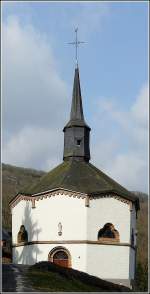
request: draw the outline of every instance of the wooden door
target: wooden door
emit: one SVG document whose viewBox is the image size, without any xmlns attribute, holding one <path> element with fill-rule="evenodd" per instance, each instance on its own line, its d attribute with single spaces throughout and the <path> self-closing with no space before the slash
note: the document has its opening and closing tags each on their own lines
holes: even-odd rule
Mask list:
<svg viewBox="0 0 150 294">
<path fill-rule="evenodd" d="M 68 260 L 62 259 L 53 259 L 53 263 L 63 267 L 68 267 Z"/>
<path fill-rule="evenodd" d="M 69 262 L 67 253 L 63 251 L 57 251 L 53 256 L 53 263 L 63 267 L 67 267 L 69 266 Z"/>
</svg>

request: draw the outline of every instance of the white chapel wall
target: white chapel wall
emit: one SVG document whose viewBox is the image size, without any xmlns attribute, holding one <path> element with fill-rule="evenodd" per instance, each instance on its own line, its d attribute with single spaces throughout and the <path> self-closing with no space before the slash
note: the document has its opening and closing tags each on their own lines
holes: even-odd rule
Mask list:
<svg viewBox="0 0 150 294">
<path fill-rule="evenodd" d="M 134 249 L 130 247 L 130 258 L 129 262 L 130 260 L 129 267 L 129 273 L 130 279 L 134 279 L 135 277 L 135 265 L 136 267 L 135 261 L 136 263 L 135 256 L 135 249 Z"/>
<path fill-rule="evenodd" d="M 28 237 L 29 239 L 31 238 L 30 233 L 30 231 L 27 225 L 27 215 L 29 216 L 28 219 L 28 221 L 29 219 L 31 224 L 32 222 L 32 216 L 31 209 L 32 206 L 30 201 L 26 202 L 28 201 L 21 200 L 16 206 L 12 208 L 12 243 L 17 243 L 17 236 L 21 225 L 25 225 L 25 226 L 27 229 L 28 233 Z"/>
<path fill-rule="evenodd" d="M 99 229 L 103 227 L 105 223 L 110 222 L 114 224 L 115 228 L 119 231 L 121 243 L 130 243 L 131 239 L 131 227 L 135 227 L 136 221 L 135 207 L 131 212 L 129 205 L 113 198 L 101 198 L 94 200 L 90 200 L 90 207 L 85 207 L 85 199 L 70 197 L 66 195 L 59 195 L 34 202 L 36 207 L 32 209 L 32 205 L 31 201 L 20 201 L 12 210 L 12 227 L 13 243 L 17 243 L 17 235 L 21 225 L 24 224 L 28 232 L 28 241 L 45 241 L 86 240 L 97 241 L 97 236 Z M 106 279 L 128 279 L 134 277 L 135 251 L 128 246 L 107 245 L 85 244 L 58 244 L 38 244 L 25 246 L 21 246 L 13 248 L 13 262 L 17 263 L 30 264 L 48 259 L 48 253 L 54 248 L 58 246 L 62 246 L 69 250 L 72 257 L 72 267 L 75 269 L 87 272 L 90 274 Z M 62 235 L 58 236 L 58 223 L 62 222 Z"/>
<path fill-rule="evenodd" d="M 133 205 L 133 209 L 130 213 L 130 208 L 128 204 L 120 201 L 120 200 L 112 198 L 101 198 L 93 200 L 90 200 L 90 207 L 85 207 L 85 199 L 70 197 L 66 195 L 56 195 L 39 201 L 35 201 L 35 208 L 32 208 L 32 203 L 29 201 L 21 200 L 12 210 L 12 223 L 13 243 L 17 243 L 17 235 L 21 225 L 24 224 L 28 232 L 29 241 L 37 241 L 44 240 L 42 241 L 55 240 L 89 240 L 96 241 L 99 229 L 103 227 L 105 223 L 110 222 L 114 224 L 120 235 L 120 242 L 125 242 L 130 243 L 131 239 L 131 229 L 136 227 L 136 217 L 135 208 Z M 58 224 L 60 221 L 62 225 L 62 235 L 58 236 Z"/>
<path fill-rule="evenodd" d="M 85 240 L 87 236 L 86 235 L 86 214 L 87 210 L 85 206 L 85 199 L 70 197 L 66 195 L 57 195 L 49 198 L 43 199 L 35 202 L 35 208 L 32 208 L 32 204 L 31 201 L 27 201 L 21 200 L 12 210 L 12 223 L 13 243 L 17 243 L 17 235 L 21 225 L 25 225 L 26 229 L 28 232 L 28 240 L 31 241 L 66 240 Z M 62 225 L 62 234 L 60 237 L 58 234 L 58 225 L 60 221 Z"/>
<path fill-rule="evenodd" d="M 13 250 L 13 261 L 14 263 L 23 264 L 27 264 L 31 265 L 41 261 L 47 261 L 48 259 L 48 255 L 51 250 L 59 246 L 61 246 L 65 248 L 70 252 L 71 258 L 71 264 L 72 268 L 82 271 L 86 272 L 87 266 L 86 268 L 87 258 L 86 249 L 87 245 L 85 244 L 65 244 L 61 245 L 55 244 L 37 244 L 33 245 L 27 246 L 14 247 Z"/>
<path fill-rule="evenodd" d="M 107 197 L 103 197 L 105 198 L 101 198 L 90 200 L 90 207 L 88 208 L 87 215 L 87 229 L 88 227 L 87 236 L 88 240 L 97 240 L 97 237 L 99 229 L 103 227 L 105 224 L 109 222 L 113 224 L 118 231 L 120 235 L 120 242 L 125 242 L 129 243 L 130 241 L 130 208 L 128 204 L 120 201 L 120 200 L 113 198 Z"/>
<path fill-rule="evenodd" d="M 87 250 L 87 271 L 88 273 L 99 277 L 103 279 L 129 279 L 129 265 L 130 247 L 126 246 L 103 245 L 98 245 L 92 246 L 89 243 Z"/>
</svg>

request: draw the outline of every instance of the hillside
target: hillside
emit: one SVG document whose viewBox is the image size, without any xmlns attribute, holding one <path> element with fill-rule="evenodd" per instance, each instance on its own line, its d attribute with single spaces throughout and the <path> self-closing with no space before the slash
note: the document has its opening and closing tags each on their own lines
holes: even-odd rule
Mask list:
<svg viewBox="0 0 150 294">
<path fill-rule="evenodd" d="M 138 193 L 138 194 L 140 198 L 140 211 L 138 212 L 137 225 L 138 234 L 137 236 L 138 248 L 137 252 L 138 258 L 144 262 L 146 262 L 148 254 L 148 199 L 147 195 L 142 193 Z M 139 249 L 143 248 L 143 250 L 141 250 Z"/>
<path fill-rule="evenodd" d="M 41 176 L 45 174 L 45 172 L 32 169 L 22 168 L 14 166 L 3 164 L 2 167 L 2 215 L 3 213 L 2 219 L 3 227 L 6 229 L 11 230 L 11 216 L 9 207 L 8 203 L 22 188 L 26 186 L 37 182 Z M 138 214 L 137 228 L 138 232 L 137 242 L 138 246 L 137 255 L 137 282 L 138 286 L 142 291 L 146 290 L 147 284 L 147 280 L 148 258 L 148 198 L 146 194 L 139 192 L 133 192 L 140 197 L 140 210 Z"/>
<path fill-rule="evenodd" d="M 6 164 L 2 164 L 2 223 L 4 228 L 10 230 L 11 230 L 11 216 L 9 206 L 9 202 L 21 189 L 29 184 L 29 185 L 34 183 L 39 180 L 39 178 L 45 173 L 42 171 L 36 171 L 38 170 L 24 168 L 13 166 Z"/>
</svg>

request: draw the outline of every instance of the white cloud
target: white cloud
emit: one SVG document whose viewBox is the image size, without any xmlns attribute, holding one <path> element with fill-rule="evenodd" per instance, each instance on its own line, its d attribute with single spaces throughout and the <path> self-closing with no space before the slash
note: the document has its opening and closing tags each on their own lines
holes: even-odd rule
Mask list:
<svg viewBox="0 0 150 294">
<path fill-rule="evenodd" d="M 113 176 L 120 184 L 124 185 L 130 190 L 139 190 L 143 189 L 148 192 L 148 180 L 147 171 L 148 171 L 147 167 L 147 163 L 146 163 L 144 158 L 139 153 L 132 151 L 127 153 L 123 153 L 116 156 L 112 162 L 111 166 L 109 166 L 109 174 L 113 175 Z"/>
<path fill-rule="evenodd" d="M 3 104 L 3 161 L 12 164 L 22 166 L 46 169 L 53 167 L 59 160 L 60 149 L 63 149 L 62 138 L 62 127 L 67 122 L 70 105 L 68 101 L 69 97 L 68 91 L 68 87 L 59 74 L 58 64 L 50 46 L 47 42 L 45 37 L 37 32 L 32 26 L 22 26 L 16 17 L 11 17 L 3 26 L 3 50 L 2 54 L 3 62 L 3 90 L 2 88 Z"/>
<path fill-rule="evenodd" d="M 31 125 L 50 127 L 56 127 L 63 126 L 59 123 L 65 119 L 68 104 L 66 99 L 69 98 L 67 85 L 60 76 L 57 63 L 52 51 L 45 38 L 40 34 L 31 26 L 21 26 L 17 18 L 10 18 L 7 23 L 3 25 L 3 55 L 2 53 L 3 61 L 3 120 L 4 128 L 18 131 L 26 125 L 30 126 Z"/>
<path fill-rule="evenodd" d="M 131 114 L 138 124 L 139 125 L 144 128 L 147 127 L 148 121 L 148 111 L 149 107 L 148 98 L 148 86 L 144 85 L 141 90 L 138 96 L 134 105 L 132 106 L 131 110 Z"/>
<path fill-rule="evenodd" d="M 113 178 L 126 187 L 131 190 L 139 190 L 147 192 L 148 190 L 148 116 L 148 88 L 145 84 L 140 90 L 136 98 L 134 103 L 128 111 L 124 111 L 120 110 L 118 105 L 112 100 L 101 98 L 101 102 L 98 104 L 97 121 L 101 111 L 103 119 L 102 125 L 104 129 L 101 133 L 101 138 L 98 139 L 98 134 L 95 134 L 95 138 L 93 146 L 93 158 L 96 165 L 100 167 Z"/>
<path fill-rule="evenodd" d="M 11 137 L 11 139 L 5 144 L 3 154 L 3 162 L 10 163 L 14 165 L 40 169 L 49 170 L 58 164 L 62 159 L 55 155 L 58 151 L 58 154 L 62 154 L 63 150 L 62 149 L 63 144 L 62 143 L 62 137 L 58 131 L 50 129 L 33 127 L 25 127 L 18 133 Z"/>
</svg>

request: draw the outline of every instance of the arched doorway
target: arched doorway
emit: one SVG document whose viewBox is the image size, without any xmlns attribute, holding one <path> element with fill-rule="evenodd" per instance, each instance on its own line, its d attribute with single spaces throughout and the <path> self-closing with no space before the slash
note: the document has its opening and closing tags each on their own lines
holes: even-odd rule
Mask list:
<svg viewBox="0 0 150 294">
<path fill-rule="evenodd" d="M 55 248 L 51 250 L 48 256 L 48 260 L 53 263 L 63 267 L 71 267 L 71 257 L 70 253 L 66 248 L 62 247 L 55 247 Z"/>
</svg>

